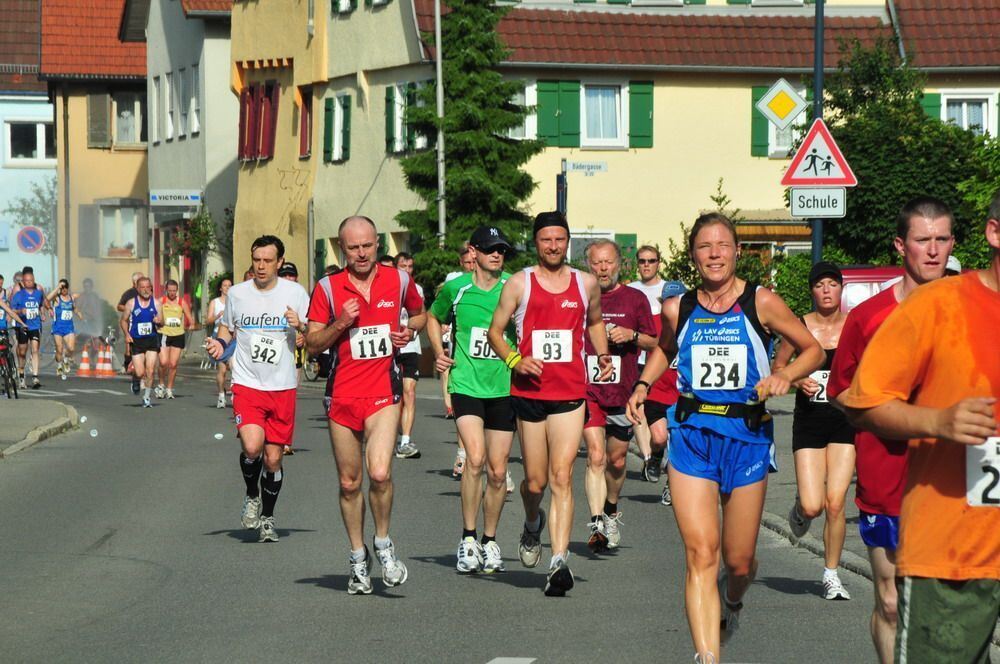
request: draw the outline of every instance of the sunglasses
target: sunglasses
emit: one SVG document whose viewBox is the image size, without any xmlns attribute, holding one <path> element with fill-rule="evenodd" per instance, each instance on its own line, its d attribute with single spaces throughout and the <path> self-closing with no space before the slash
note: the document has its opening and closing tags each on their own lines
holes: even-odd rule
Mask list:
<svg viewBox="0 0 1000 664">
<path fill-rule="evenodd" d="M 639 258 L 637 261 L 640 264 L 655 264 L 659 262 L 659 259 L 654 258 L 646 259 Z"/>
<path fill-rule="evenodd" d="M 499 253 L 503 255 L 507 254 L 509 250 L 508 248 L 502 245 L 497 245 L 490 247 L 477 247 L 478 250 L 483 253 L 489 255 L 487 254 Z"/>
</svg>

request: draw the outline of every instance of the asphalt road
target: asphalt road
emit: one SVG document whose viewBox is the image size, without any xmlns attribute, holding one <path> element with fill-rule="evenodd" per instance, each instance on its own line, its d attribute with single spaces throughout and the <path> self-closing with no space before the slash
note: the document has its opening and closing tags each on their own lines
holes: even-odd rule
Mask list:
<svg viewBox="0 0 1000 664">
<path fill-rule="evenodd" d="M 515 551 L 524 513 L 519 500 L 508 500 L 498 536 L 509 572 L 491 577 L 457 575 L 453 566 L 460 532 L 458 483 L 449 476 L 455 448 L 452 423 L 443 419 L 437 381 L 422 380 L 414 438 L 423 458 L 395 462 L 396 500 L 391 534 L 411 574 L 406 585 L 386 591 L 376 571 L 372 597 L 346 595 L 348 545 L 338 511 L 336 477 L 317 385 L 307 385 L 300 393 L 296 454 L 286 460 L 286 478 L 276 513 L 280 543 L 263 545 L 238 523 L 244 485 L 237 469 L 238 447 L 229 411 L 217 411 L 207 374 L 185 367 L 174 400 L 143 411 L 123 380 L 48 380 L 42 393 L 29 393 L 18 407 L 29 407 L 33 399 L 55 398 L 75 406 L 85 421 L 79 430 L 56 437 L 0 463 L 0 504 L 4 505 L 0 546 L 0 660 L 11 662 L 205 662 L 238 661 L 464 662 L 693 661 L 683 607 L 683 552 L 671 509 L 658 504 L 659 488 L 638 480 L 633 468 L 623 496 L 623 545 L 618 554 L 592 557 L 585 547 L 584 458 L 576 466 L 577 506 L 570 563 L 578 584 L 566 599 L 545 598 L 541 591 L 548 552 L 535 570 L 522 569 Z M 760 571 L 747 599 L 740 630 L 723 654 L 726 662 L 872 662 L 867 625 L 872 603 L 868 581 L 842 572 L 855 600 L 833 603 L 820 599 L 817 558 L 764 530 L 760 540 Z M 517 482 L 522 474 L 516 442 L 511 472 Z"/>
</svg>

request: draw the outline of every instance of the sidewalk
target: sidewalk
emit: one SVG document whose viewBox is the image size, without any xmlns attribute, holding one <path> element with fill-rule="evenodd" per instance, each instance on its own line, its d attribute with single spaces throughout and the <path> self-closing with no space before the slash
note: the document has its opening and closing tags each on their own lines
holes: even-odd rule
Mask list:
<svg viewBox="0 0 1000 664">
<path fill-rule="evenodd" d="M 20 400 L 4 400 L 0 406 L 0 417 L 4 423 L 0 430 L 0 458 L 6 458 L 45 439 L 76 427 L 78 423 L 78 415 L 73 407 L 60 402 L 44 399 Z"/>
</svg>

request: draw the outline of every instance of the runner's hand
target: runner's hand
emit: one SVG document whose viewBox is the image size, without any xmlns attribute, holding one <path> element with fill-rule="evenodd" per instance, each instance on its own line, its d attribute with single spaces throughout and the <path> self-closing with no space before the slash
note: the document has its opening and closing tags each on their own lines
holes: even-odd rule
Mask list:
<svg viewBox="0 0 1000 664">
<path fill-rule="evenodd" d="M 403 328 L 402 330 L 394 331 L 390 331 L 390 337 L 393 345 L 397 348 L 405 347 L 412 339 L 412 331 L 408 328 Z"/>
<path fill-rule="evenodd" d="M 989 437 L 997 435 L 998 423 L 994 414 L 994 408 L 997 398 L 969 398 L 961 401 L 948 408 L 937 411 L 936 437 L 963 444 L 972 445 L 982 444 Z"/>
<path fill-rule="evenodd" d="M 598 363 L 600 370 L 597 382 L 603 382 L 611 379 L 613 371 L 613 362 L 611 356 L 607 354 L 603 354 L 598 357 Z M 614 330 L 618 330 L 617 326 Z"/>
<path fill-rule="evenodd" d="M 345 329 L 352 326 L 360 313 L 360 304 L 357 298 L 352 298 L 343 304 L 341 312 L 337 320 L 343 327 Z"/>
<path fill-rule="evenodd" d="M 796 382 L 795 386 L 807 396 L 812 397 L 820 391 L 820 386 L 818 382 L 811 378 L 808 377 Z"/>
<path fill-rule="evenodd" d="M 217 360 L 222 355 L 223 351 L 221 343 L 217 339 L 209 338 L 205 342 L 205 349 L 209 356 Z"/>
<path fill-rule="evenodd" d="M 626 415 L 629 421 L 634 425 L 639 425 L 645 421 L 644 404 L 647 398 L 648 394 L 647 388 L 643 385 L 637 385 L 627 403 L 626 410 Z"/>
<path fill-rule="evenodd" d="M 126 333 L 126 343 L 130 344 L 134 343 L 134 339 L 132 337 L 129 333 Z"/>
<path fill-rule="evenodd" d="M 514 366 L 513 371 L 521 375 L 538 377 L 541 376 L 544 364 L 543 361 L 533 357 L 527 356 L 524 357 Z"/>
<path fill-rule="evenodd" d="M 608 339 L 615 344 L 624 344 L 632 341 L 634 334 L 633 330 L 619 326 L 616 326 L 608 330 Z"/>
<path fill-rule="evenodd" d="M 289 306 L 287 306 L 285 316 L 288 326 L 298 331 L 301 324 L 301 322 L 296 311 Z"/>
<path fill-rule="evenodd" d="M 442 354 L 437 356 L 435 362 L 435 367 L 438 372 L 442 373 L 446 371 L 454 365 L 454 360 L 446 354 Z"/>
<path fill-rule="evenodd" d="M 296 332 L 295 344 L 297 348 L 302 348 L 305 344 L 305 337 L 303 333 Z"/>
<path fill-rule="evenodd" d="M 758 400 L 762 402 L 773 396 L 779 396 L 787 394 L 790 389 L 791 385 L 789 380 L 779 373 L 775 373 L 766 377 L 757 383 L 755 387 Z"/>
</svg>

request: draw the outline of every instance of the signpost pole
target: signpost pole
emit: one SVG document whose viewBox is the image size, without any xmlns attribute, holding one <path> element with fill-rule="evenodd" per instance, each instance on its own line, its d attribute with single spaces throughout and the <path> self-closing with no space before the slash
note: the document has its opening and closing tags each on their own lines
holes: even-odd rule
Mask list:
<svg viewBox="0 0 1000 664">
<path fill-rule="evenodd" d="M 824 59 L 824 0 L 815 0 L 814 57 L 814 67 L 813 114 L 815 119 L 823 119 Z M 812 260 L 814 264 L 822 260 L 823 236 L 823 218 L 813 218 L 812 223 Z"/>
<path fill-rule="evenodd" d="M 557 211 L 566 216 L 567 212 L 568 183 L 567 176 L 567 167 L 566 160 L 562 158 L 561 165 L 561 172 L 557 174 L 556 193 L 556 207 Z"/>
</svg>

